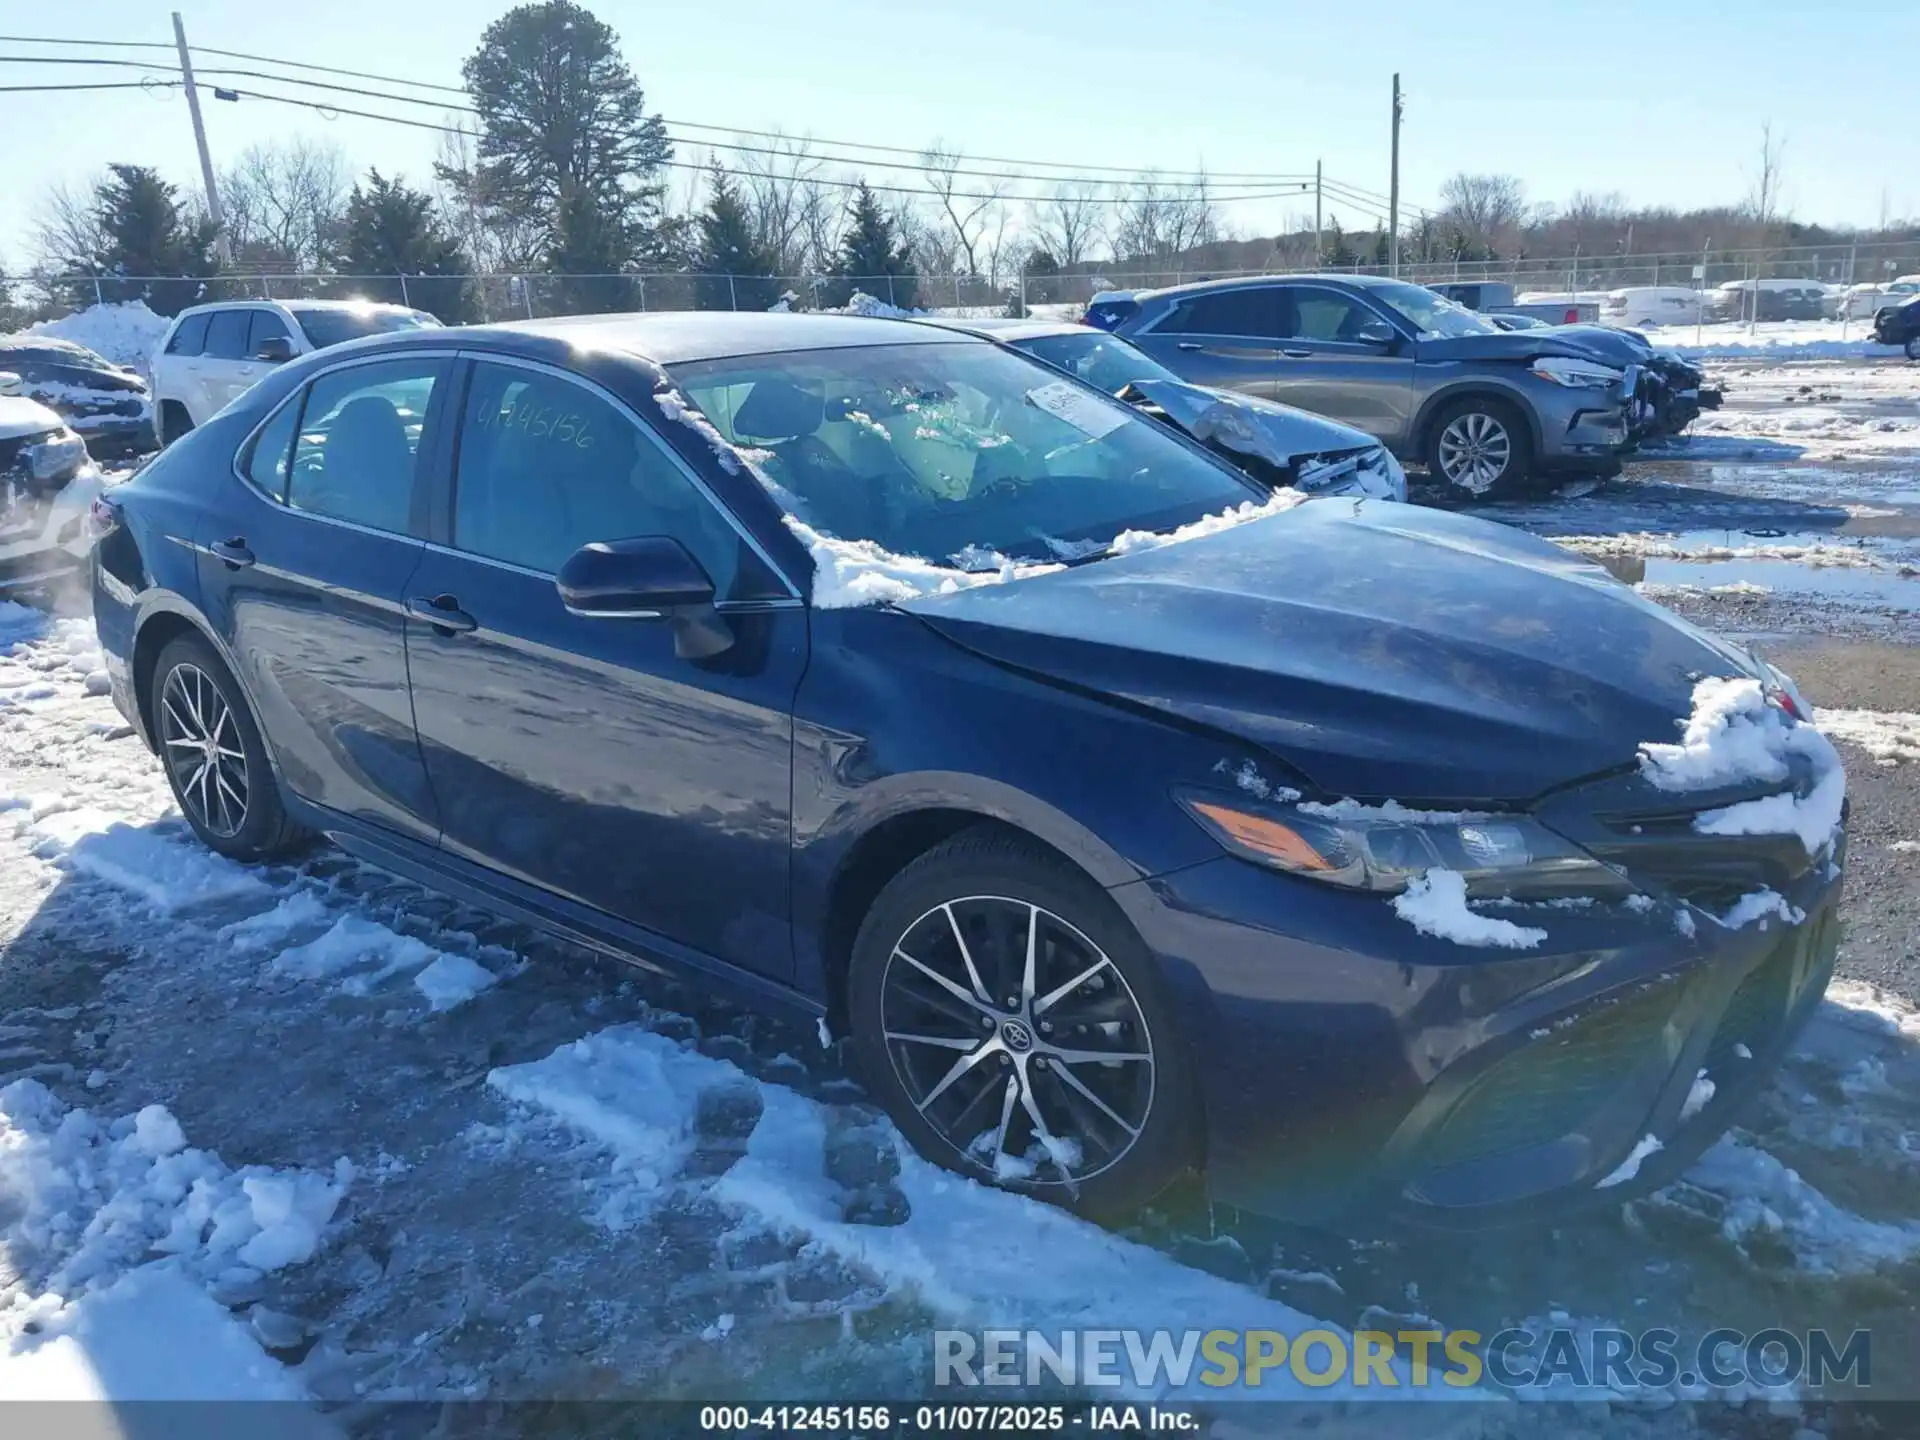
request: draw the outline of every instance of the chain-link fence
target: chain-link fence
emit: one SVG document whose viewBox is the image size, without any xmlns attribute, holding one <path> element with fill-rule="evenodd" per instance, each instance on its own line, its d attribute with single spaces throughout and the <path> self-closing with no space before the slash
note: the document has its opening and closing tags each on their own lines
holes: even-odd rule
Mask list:
<svg viewBox="0 0 1920 1440">
<path fill-rule="evenodd" d="M 192 304 L 241 299 L 357 298 L 409 305 L 449 319 L 486 321 L 629 311 L 820 309 L 847 307 L 857 292 L 897 308 L 974 315 L 1041 313 L 1072 314 L 1103 290 L 1160 288 L 1208 279 L 1302 272 L 1302 268 L 1276 260 L 1254 269 L 1196 269 L 1125 262 L 1055 274 L 1024 274 L 997 281 L 978 275 L 903 276 L 743 275 L 685 273 L 400 275 L 228 273 L 206 278 L 72 275 L 0 276 L 0 288 L 29 319 L 53 318 L 101 304 L 141 300 L 163 315 Z M 1630 287 L 1673 287 L 1710 292 L 1740 281 L 1752 293 L 1759 282 L 1804 281 L 1808 287 L 1886 286 L 1920 274 L 1920 239 L 1859 245 L 1456 261 L 1404 260 L 1397 273 L 1414 283 L 1493 282 L 1509 285 L 1519 294 L 1585 297 Z M 1322 267 L 1323 273 L 1384 275 L 1384 264 Z M 1846 315 L 1846 300 L 1836 292 L 1822 299 L 1826 315 Z M 1753 318 L 1750 310 L 1727 318 Z"/>
</svg>

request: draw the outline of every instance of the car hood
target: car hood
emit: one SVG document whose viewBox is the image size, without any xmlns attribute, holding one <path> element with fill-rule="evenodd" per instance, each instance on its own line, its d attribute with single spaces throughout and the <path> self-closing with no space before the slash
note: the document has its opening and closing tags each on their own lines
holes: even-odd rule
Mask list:
<svg viewBox="0 0 1920 1440">
<path fill-rule="evenodd" d="M 1579 326 L 1575 327 L 1553 327 L 1543 330 L 1521 330 L 1453 337 L 1422 338 L 1418 343 L 1418 359 L 1424 362 L 1527 361 L 1544 355 L 1594 360 L 1621 366 L 1640 357 L 1632 342 L 1600 327 Z"/>
<path fill-rule="evenodd" d="M 1276 402 L 1174 380 L 1134 380 L 1127 389 L 1160 409 L 1168 420 L 1196 440 L 1250 460 L 1261 461 L 1285 473 L 1284 479 L 1319 494 L 1371 494 L 1378 498 L 1405 498 L 1368 485 L 1392 487 L 1386 474 L 1363 480 L 1352 465 L 1329 468 L 1323 481 L 1295 467 L 1306 457 L 1364 455 L 1380 449 L 1380 441 L 1363 431 Z"/>
<path fill-rule="evenodd" d="M 12 439 L 62 428 L 63 422 L 57 413 L 36 401 L 22 396 L 0 396 L 0 439 Z"/>
<path fill-rule="evenodd" d="M 917 599 L 903 605 L 948 639 L 994 661 L 1261 745 L 1327 794 L 1417 802 L 1519 803 L 1570 782 L 1633 763 L 1642 741 L 1671 739 L 1690 710 L 1693 685 L 1703 675 L 1753 673 L 1750 660 L 1639 596 L 1582 558 L 1504 526 L 1401 505 L 1325 498 L 1209 536 L 1006 584 Z"/>
</svg>

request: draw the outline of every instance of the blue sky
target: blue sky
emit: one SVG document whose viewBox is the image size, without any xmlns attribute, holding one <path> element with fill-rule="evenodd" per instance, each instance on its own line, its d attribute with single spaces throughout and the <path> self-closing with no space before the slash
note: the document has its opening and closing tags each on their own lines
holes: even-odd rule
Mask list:
<svg viewBox="0 0 1920 1440">
<path fill-rule="evenodd" d="M 1534 199 L 1560 201 L 1579 188 L 1678 206 L 1737 200 L 1746 190 L 1763 120 L 1786 134 L 1787 204 L 1799 218 L 1861 223 L 1920 211 L 1912 86 L 1877 79 L 1897 57 L 1920 53 L 1920 5 L 1856 1 L 1820 6 L 1753 0 L 1736 10 L 1635 0 L 1588 3 L 1258 3 L 1254 0 L 1189 0 L 1177 7 L 1033 0 L 840 0 L 804 7 L 787 0 L 728 0 L 725 24 L 703 7 L 601 0 L 591 7 L 617 29 L 652 106 L 675 120 L 913 146 L 938 138 L 974 154 L 1185 171 L 1201 161 L 1215 172 L 1310 173 L 1317 158 L 1330 176 L 1380 192 L 1387 188 L 1389 75 L 1399 69 L 1407 94 L 1402 193 L 1431 206 L 1442 178 L 1460 168 L 1518 174 Z M 190 40 L 208 45 L 451 84 L 485 24 L 506 4 L 181 0 Z M 135 91 L 53 96 L 0 93 L 0 133 L 9 136 L 0 176 L 0 260 L 17 269 L 28 259 L 27 222 L 46 185 L 117 160 L 156 165 L 184 184 L 198 182 L 184 101 Z M 335 137 L 355 162 L 425 180 L 434 148 L 431 134 L 247 101 L 207 106 L 215 161 L 229 159 L 251 141 L 293 133 Z M 6 33 L 170 41 L 167 6 L 130 0 L 91 0 L 83 7 L 6 5 Z M 1241 234 L 1275 230 L 1301 202 L 1263 200 L 1230 209 Z M 0 85 L 82 77 L 82 67 L 5 64 Z M 45 48 L 0 41 L 0 56 L 53 53 Z M 435 119 L 431 109 L 388 105 L 394 111 Z"/>
</svg>

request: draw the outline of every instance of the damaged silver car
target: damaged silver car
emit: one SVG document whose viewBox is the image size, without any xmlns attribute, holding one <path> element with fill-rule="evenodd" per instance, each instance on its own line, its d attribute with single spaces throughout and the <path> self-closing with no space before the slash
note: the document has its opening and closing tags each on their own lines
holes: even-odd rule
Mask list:
<svg viewBox="0 0 1920 1440">
<path fill-rule="evenodd" d="M 1343 495 L 1406 501 L 1407 479 L 1399 461 L 1375 437 L 1347 425 L 1277 402 L 1187 382 L 1121 337 L 1079 324 L 1034 319 L 917 317 L 923 323 L 972 334 L 1004 344 L 1125 401 L 1144 414 L 1190 436 L 1257 481 L 1275 487 L 1290 486 L 1315 495 Z"/>
</svg>

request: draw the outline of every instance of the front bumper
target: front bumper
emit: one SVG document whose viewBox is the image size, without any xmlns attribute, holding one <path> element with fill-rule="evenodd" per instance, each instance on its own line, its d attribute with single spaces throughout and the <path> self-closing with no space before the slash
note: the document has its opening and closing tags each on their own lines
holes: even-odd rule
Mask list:
<svg viewBox="0 0 1920 1440">
<path fill-rule="evenodd" d="M 93 545 L 87 522 L 93 499 L 102 493 L 104 482 L 98 470 L 89 465 L 49 497 L 17 495 L 0 522 L 0 593 L 61 579 L 82 570 Z"/>
<path fill-rule="evenodd" d="M 1206 1106 L 1208 1183 L 1214 1198 L 1284 1220 L 1354 1227 L 1399 1220 L 1449 1228 L 1496 1225 L 1613 1204 L 1673 1177 L 1729 1125 L 1738 1106 L 1760 1088 L 1823 992 L 1831 972 L 1840 884 L 1838 859 L 1813 867 L 1787 897 L 1806 919 L 1729 931 L 1707 911 L 1670 897 L 1638 911 L 1618 904 L 1508 912 L 1517 922 L 1549 931 L 1541 948 L 1517 952 L 1465 947 L 1416 933 L 1382 899 L 1289 879 L 1227 857 L 1112 891 L 1175 983 Z M 1625 1183 L 1602 1185 L 1649 1134 L 1664 1146 Z M 1714 1085 L 1710 1102 L 1688 1104 L 1702 1069 Z"/>
</svg>

